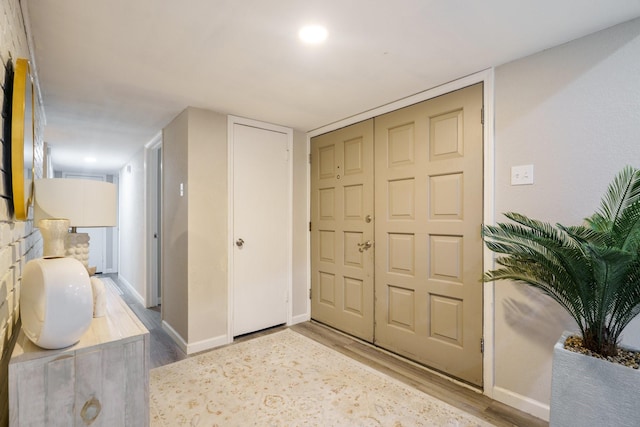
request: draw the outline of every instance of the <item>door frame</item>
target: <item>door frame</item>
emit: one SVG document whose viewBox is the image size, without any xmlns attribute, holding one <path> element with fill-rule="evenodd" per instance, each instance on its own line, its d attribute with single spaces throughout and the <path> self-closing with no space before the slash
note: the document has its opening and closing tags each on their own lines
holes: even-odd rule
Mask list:
<svg viewBox="0 0 640 427">
<path fill-rule="evenodd" d="M 312 137 L 415 104 L 478 83 L 484 83 L 483 96 L 484 117 L 483 138 L 483 175 L 484 179 L 483 196 L 483 224 L 495 224 L 495 182 L 494 121 L 494 68 L 489 68 L 464 77 L 384 105 L 316 129 L 307 132 L 307 153 L 310 153 Z M 483 283 L 483 334 L 484 342 L 483 365 L 483 395 L 493 398 L 496 391 L 494 376 L 495 369 L 494 306 L 495 294 L 493 282 Z M 311 288 L 311 241 L 309 232 L 307 246 L 307 293 Z M 483 248 L 483 272 L 494 268 L 494 258 L 491 252 Z M 310 202 L 310 187 L 311 171 L 310 164 L 307 164 L 308 187 L 307 192 L 307 221 L 311 221 Z M 310 318 L 311 312 L 310 299 L 307 303 L 307 311 Z M 468 385 L 446 376 L 447 378 L 464 386 Z"/>
<path fill-rule="evenodd" d="M 228 240 L 227 251 L 228 257 L 227 262 L 227 293 L 228 297 L 227 308 L 227 343 L 233 342 L 233 335 L 234 279 L 234 162 L 234 125 L 238 124 L 281 133 L 287 136 L 288 163 L 287 212 L 287 235 L 285 239 L 287 256 L 287 277 L 286 281 L 287 297 L 287 315 L 286 325 L 292 325 L 293 263 L 293 142 L 293 130 L 290 128 L 236 116 L 228 115 L 227 137 L 228 141 L 227 147 L 228 191 L 228 229 L 227 236 Z"/>
<path fill-rule="evenodd" d="M 154 152 L 162 147 L 162 132 L 158 132 L 145 146 L 144 154 L 145 168 L 146 172 L 144 193 L 145 201 L 145 220 L 146 266 L 146 281 L 145 304 L 146 308 L 158 306 L 161 302 L 158 297 L 157 287 L 152 285 L 156 282 L 162 287 L 162 275 L 158 273 L 158 256 L 162 250 L 162 246 L 157 244 L 157 239 L 154 239 L 154 233 L 162 231 L 155 229 L 154 224 L 158 223 L 161 219 L 161 211 L 157 207 L 162 198 L 162 191 L 157 191 L 157 182 L 162 179 L 162 171 L 158 169 Z"/>
</svg>

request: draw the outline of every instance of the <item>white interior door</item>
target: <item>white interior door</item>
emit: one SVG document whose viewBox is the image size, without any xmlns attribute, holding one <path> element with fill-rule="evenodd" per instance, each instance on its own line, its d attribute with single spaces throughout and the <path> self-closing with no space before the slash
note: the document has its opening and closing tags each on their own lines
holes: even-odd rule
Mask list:
<svg viewBox="0 0 640 427">
<path fill-rule="evenodd" d="M 233 184 L 233 248 L 231 252 L 233 269 L 233 337 L 284 323 L 286 323 L 288 314 L 288 299 L 291 277 L 290 271 L 291 243 L 291 223 L 290 134 L 234 122 L 232 130 Z"/>
</svg>

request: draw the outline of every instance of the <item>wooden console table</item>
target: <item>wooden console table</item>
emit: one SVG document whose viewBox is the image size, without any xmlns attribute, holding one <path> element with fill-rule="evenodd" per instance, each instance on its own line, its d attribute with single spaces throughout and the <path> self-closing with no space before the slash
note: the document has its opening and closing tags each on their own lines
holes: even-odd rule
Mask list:
<svg viewBox="0 0 640 427">
<path fill-rule="evenodd" d="M 149 332 L 111 287 L 106 286 L 107 314 L 103 317 L 93 319 L 90 328 L 76 345 L 57 350 L 46 350 L 36 346 L 20 331 L 9 365 L 9 410 L 10 426 L 136 426 L 149 426 Z"/>
</svg>

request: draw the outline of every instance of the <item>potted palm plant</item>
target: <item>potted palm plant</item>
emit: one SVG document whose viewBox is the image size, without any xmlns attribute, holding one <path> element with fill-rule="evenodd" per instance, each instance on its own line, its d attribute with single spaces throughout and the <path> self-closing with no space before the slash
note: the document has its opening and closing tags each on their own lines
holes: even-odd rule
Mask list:
<svg viewBox="0 0 640 427">
<path fill-rule="evenodd" d="M 564 343 L 570 334 L 565 333 L 554 347 L 550 425 L 639 425 L 640 411 L 635 397 L 640 384 L 640 371 L 609 361 L 614 360 L 623 352 L 628 356 L 629 352 L 618 347 L 622 331 L 640 311 L 640 170 L 628 166 L 623 169 L 610 184 L 598 210 L 581 225 L 571 226 L 553 225 L 515 213 L 504 214 L 511 222 L 482 227 L 486 247 L 500 255 L 496 259 L 497 269 L 486 272 L 483 278 L 485 282 L 505 279 L 527 284 L 540 290 L 561 305 L 576 322 L 579 333 L 576 339 L 582 349 L 580 353 L 565 350 Z M 621 389 L 627 384 L 632 387 L 628 393 Z"/>
</svg>

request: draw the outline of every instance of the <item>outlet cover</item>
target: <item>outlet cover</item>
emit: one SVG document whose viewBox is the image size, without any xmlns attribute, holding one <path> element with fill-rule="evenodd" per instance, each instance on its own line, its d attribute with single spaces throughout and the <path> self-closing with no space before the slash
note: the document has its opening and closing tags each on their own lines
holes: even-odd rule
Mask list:
<svg viewBox="0 0 640 427">
<path fill-rule="evenodd" d="M 513 166 L 511 169 L 511 185 L 532 185 L 534 182 L 533 165 L 521 165 L 519 166 Z"/>
</svg>

